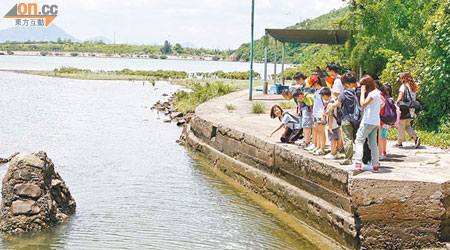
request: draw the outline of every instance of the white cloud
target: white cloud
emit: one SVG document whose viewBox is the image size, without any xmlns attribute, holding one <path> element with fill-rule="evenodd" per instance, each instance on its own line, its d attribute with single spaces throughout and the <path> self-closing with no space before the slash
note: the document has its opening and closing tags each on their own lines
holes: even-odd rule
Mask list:
<svg viewBox="0 0 450 250">
<path fill-rule="evenodd" d="M 59 5 L 59 15 L 53 22 L 77 38 L 84 39 L 99 35 L 105 36 L 111 39 L 116 31 L 116 41 L 121 42 L 148 43 L 155 42 L 161 43 L 170 37 L 171 43 L 191 41 L 198 46 L 213 48 L 217 48 L 220 40 L 220 48 L 235 48 L 242 43 L 250 41 L 251 0 L 172 0 L 168 1 L 158 0 L 53 0 L 35 1 L 39 4 L 50 3 Z M 255 38 L 262 37 L 265 27 L 281 28 L 292 25 L 307 18 L 313 18 L 346 5 L 342 0 L 318 0 L 314 1 L 302 0 L 295 1 L 289 0 L 255 0 Z M 18 1 L 12 0 L 3 0 L 0 9 L 0 14 L 6 13 Z M 1 19 L 0 28 L 8 28 L 14 24 L 9 20 Z"/>
</svg>

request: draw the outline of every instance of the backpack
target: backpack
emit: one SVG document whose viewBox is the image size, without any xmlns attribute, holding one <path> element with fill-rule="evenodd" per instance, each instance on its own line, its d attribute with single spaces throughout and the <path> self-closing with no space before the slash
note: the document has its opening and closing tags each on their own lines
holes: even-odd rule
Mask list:
<svg viewBox="0 0 450 250">
<path fill-rule="evenodd" d="M 354 134 L 357 131 L 360 125 L 362 118 L 362 114 L 363 112 L 361 107 L 358 101 L 357 100 L 357 96 L 355 93 L 353 100 L 354 98 L 354 111 L 353 113 L 349 115 L 350 119 L 350 122 L 354 130 Z"/>
<path fill-rule="evenodd" d="M 384 105 L 385 110 L 384 115 L 380 117 L 382 122 L 385 124 L 389 125 L 393 125 L 396 123 L 397 119 L 397 108 L 392 98 L 388 96 L 384 96 L 385 98 L 385 107 Z"/>
<path fill-rule="evenodd" d="M 333 116 L 339 126 L 341 126 L 342 122 L 342 118 L 343 114 L 342 110 L 340 106 L 339 105 L 336 109 L 336 113 L 337 115 L 334 114 L 334 112 L 333 112 Z"/>
</svg>

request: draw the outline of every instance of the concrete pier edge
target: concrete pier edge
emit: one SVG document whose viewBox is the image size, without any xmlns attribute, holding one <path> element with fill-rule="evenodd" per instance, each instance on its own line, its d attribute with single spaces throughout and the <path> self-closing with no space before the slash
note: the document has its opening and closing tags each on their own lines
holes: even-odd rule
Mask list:
<svg viewBox="0 0 450 250">
<path fill-rule="evenodd" d="M 277 143 L 275 138 L 270 138 L 266 136 L 278 123 L 269 119 L 267 114 L 263 116 L 251 114 L 251 103 L 246 99 L 247 91 L 241 91 L 209 101 L 199 106 L 188 127 L 187 145 L 207 155 L 217 168 L 249 189 L 274 203 L 283 210 L 332 238 L 344 246 L 357 249 L 411 249 L 444 247 L 450 238 L 450 154 L 431 147 L 415 151 L 392 152 L 404 160 L 390 162 L 379 174 L 354 172 L 333 162 L 309 155 L 295 146 Z M 260 100 L 268 105 L 281 102 L 276 97 L 260 95 Z M 225 104 L 233 104 L 237 111 L 230 112 L 226 110 Z M 435 165 L 429 164 L 428 159 Z"/>
</svg>

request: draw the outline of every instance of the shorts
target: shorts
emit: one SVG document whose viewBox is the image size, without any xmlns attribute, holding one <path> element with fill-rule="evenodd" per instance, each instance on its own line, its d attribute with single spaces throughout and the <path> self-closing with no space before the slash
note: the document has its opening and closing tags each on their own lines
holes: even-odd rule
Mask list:
<svg viewBox="0 0 450 250">
<path fill-rule="evenodd" d="M 313 120 L 311 114 L 311 112 L 307 110 L 302 110 L 302 116 L 301 124 L 302 128 L 312 128 L 313 126 Z"/>
<path fill-rule="evenodd" d="M 382 139 L 386 139 L 387 137 L 387 130 L 389 129 L 382 127 L 381 132 L 381 137 Z"/>
<path fill-rule="evenodd" d="M 320 125 L 326 125 L 326 120 L 324 120 L 320 117 L 314 117 L 314 123 L 318 123 Z"/>
<path fill-rule="evenodd" d="M 328 137 L 330 141 L 335 140 L 340 140 L 340 135 L 339 137 L 340 132 L 340 128 L 339 127 L 332 130 L 333 132 L 333 133 L 332 135 L 328 129 Z"/>
</svg>

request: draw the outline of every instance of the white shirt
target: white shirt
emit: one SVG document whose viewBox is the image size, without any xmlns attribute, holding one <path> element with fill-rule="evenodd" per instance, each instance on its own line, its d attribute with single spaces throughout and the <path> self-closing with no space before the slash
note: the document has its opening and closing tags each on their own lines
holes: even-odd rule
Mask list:
<svg viewBox="0 0 450 250">
<path fill-rule="evenodd" d="M 332 93 L 338 93 L 340 95 L 342 92 L 343 94 L 344 88 L 341 81 L 341 77 L 339 76 L 338 75 L 334 81 L 332 91 Z"/>
<path fill-rule="evenodd" d="M 399 89 L 399 93 L 400 92 L 404 93 L 404 96 L 409 99 L 411 97 L 407 96 L 405 95 L 407 95 L 405 91 L 406 89 L 405 90 L 405 86 L 406 85 L 402 84 Z M 415 101 L 416 99 L 416 93 L 413 92 L 409 86 L 410 85 L 407 85 L 408 87 L 409 92 L 411 95 L 412 100 L 409 101 Z"/>
<path fill-rule="evenodd" d="M 323 87 L 318 90 L 315 91 L 314 95 L 313 112 L 313 117 L 319 118 L 323 118 L 322 117 L 324 110 L 324 103 L 320 94 L 320 91 L 325 87 Z"/>
<path fill-rule="evenodd" d="M 375 89 L 368 94 L 367 98 L 372 98 L 372 100 L 364 109 L 364 114 L 363 118 L 361 122 L 365 124 L 374 125 L 380 125 L 380 111 L 382 102 L 381 98 L 380 91 L 379 91 Z"/>
<path fill-rule="evenodd" d="M 291 115 L 287 114 L 285 114 L 282 119 L 281 121 L 284 126 L 286 127 L 286 126 L 293 130 L 296 129 L 300 129 L 300 125 L 299 122 L 294 119 Z"/>
</svg>

